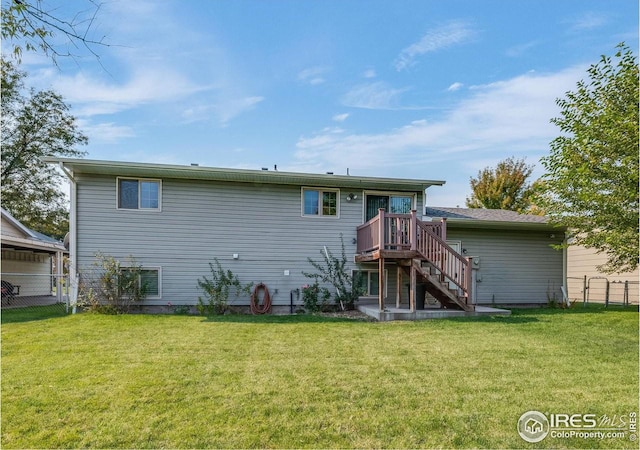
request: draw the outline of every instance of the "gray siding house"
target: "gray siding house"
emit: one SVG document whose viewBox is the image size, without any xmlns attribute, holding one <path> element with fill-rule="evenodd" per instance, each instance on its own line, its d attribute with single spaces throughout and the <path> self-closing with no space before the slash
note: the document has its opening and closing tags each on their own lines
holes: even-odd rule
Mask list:
<svg viewBox="0 0 640 450">
<path fill-rule="evenodd" d="M 563 298 L 561 287 L 565 285 L 566 271 L 566 250 L 556 250 L 551 246 L 563 244 L 565 232 L 548 224 L 546 218 L 540 216 L 520 214 L 512 211 L 479 209 L 427 207 L 425 213 L 430 218 L 447 218 L 447 241 L 464 255 L 473 256 L 474 276 L 474 299 L 476 304 L 520 305 L 533 304 L 545 304 L 551 299 L 561 302 Z"/>
<path fill-rule="evenodd" d="M 451 286 L 451 305 L 462 309 L 473 308 L 472 302 L 504 304 L 525 303 L 546 303 L 548 289 L 559 289 L 562 284 L 563 253 L 550 249 L 549 244 L 563 239 L 561 233 L 549 239 L 551 228 L 541 220 L 511 218 L 513 225 L 506 221 L 475 221 L 477 226 L 468 227 L 456 218 L 425 209 L 426 191 L 432 186 L 441 186 L 445 181 L 361 177 L 344 175 L 288 173 L 271 170 L 247 170 L 72 159 L 47 159 L 59 166 L 71 180 L 70 253 L 72 272 L 78 275 L 90 268 L 99 252 L 122 260 L 132 255 L 143 267 L 150 290 L 145 306 L 193 305 L 201 293 L 197 286 L 197 279 L 209 274 L 208 264 L 216 257 L 223 267 L 238 275 L 241 282 L 266 283 L 275 308 L 289 308 L 291 294 L 310 281 L 301 274 L 313 270 L 306 258 L 321 260 L 324 246 L 339 255 L 341 234 L 353 269 L 362 271 L 367 285 L 367 296 L 378 299 L 382 309 L 386 300 L 414 308 L 415 283 L 431 276 L 423 265 L 414 268 L 417 253 L 428 238 L 438 242 L 440 254 L 447 252 L 446 262 L 454 269 L 431 267 L 431 272 Z M 473 297 L 470 288 L 472 270 L 467 270 L 465 251 L 471 256 L 479 256 L 480 268 L 474 266 L 476 293 Z M 445 234 L 440 217 L 448 218 L 446 240 L 457 246 L 457 256 L 444 242 Z M 236 305 L 249 305 L 248 297 L 231 301 Z M 384 227 L 375 228 L 378 219 L 384 215 Z M 374 243 L 377 235 L 384 244 Z"/>
</svg>

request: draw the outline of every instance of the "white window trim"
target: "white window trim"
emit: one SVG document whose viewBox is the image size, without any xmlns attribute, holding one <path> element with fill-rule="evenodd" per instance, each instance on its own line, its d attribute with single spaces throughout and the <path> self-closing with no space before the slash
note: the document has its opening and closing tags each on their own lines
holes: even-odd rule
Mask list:
<svg viewBox="0 0 640 450">
<path fill-rule="evenodd" d="M 161 179 L 146 178 L 132 177 L 116 177 L 116 209 L 120 211 L 154 212 L 162 212 L 162 194 L 163 184 Z M 158 208 L 140 208 L 140 201 L 141 189 L 138 189 L 138 208 L 133 209 L 129 208 L 119 208 L 119 198 L 120 194 L 119 185 L 120 180 L 134 180 L 140 182 L 158 182 Z"/>
<path fill-rule="evenodd" d="M 320 219 L 339 219 L 340 217 L 341 196 L 340 189 L 336 188 L 324 188 L 320 187 L 302 186 L 300 195 L 301 201 L 301 217 L 307 218 Z M 304 194 L 305 190 L 319 191 L 320 193 L 327 192 L 336 192 L 336 215 L 324 215 L 320 213 L 318 214 L 304 214 Z M 321 205 L 319 205 L 319 213 L 322 210 Z M 322 196 L 320 194 L 319 199 L 320 200 Z"/>
<path fill-rule="evenodd" d="M 162 299 L 162 266 L 144 265 L 136 267 L 140 270 L 147 271 L 157 270 L 158 274 L 158 295 L 146 296 L 145 299 L 153 300 L 157 300 Z M 135 267 L 129 266 L 120 266 L 124 269 L 131 269 Z"/>
<path fill-rule="evenodd" d="M 412 210 L 415 209 L 417 210 L 418 193 L 414 192 L 385 191 L 364 190 L 363 194 L 362 209 L 362 223 L 366 223 L 366 199 L 368 195 L 385 196 L 395 196 L 412 197 Z"/>
<path fill-rule="evenodd" d="M 367 282 L 367 292 L 362 297 L 372 297 L 376 298 L 379 296 L 376 294 L 369 294 L 370 288 L 370 280 L 371 274 L 375 273 L 377 278 L 379 271 L 378 269 L 369 269 L 366 268 L 362 269 L 352 269 L 352 278 L 355 274 L 355 272 L 366 272 L 369 274 Z M 388 285 L 389 287 L 388 278 L 388 269 L 384 268 L 384 299 L 388 298 Z"/>
</svg>

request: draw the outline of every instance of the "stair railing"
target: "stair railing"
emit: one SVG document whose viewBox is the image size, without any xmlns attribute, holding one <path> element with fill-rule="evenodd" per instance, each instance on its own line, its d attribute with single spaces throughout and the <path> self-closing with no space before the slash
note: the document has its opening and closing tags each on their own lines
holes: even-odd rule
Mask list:
<svg viewBox="0 0 640 450">
<path fill-rule="evenodd" d="M 444 219 L 440 222 L 424 222 L 418 219 L 416 210 L 412 210 L 410 215 L 387 213 L 384 209 L 380 209 L 378 215 L 361 225 L 357 227 L 357 252 L 361 254 L 380 250 L 403 251 L 412 251 L 417 253 L 436 268 L 440 274 L 441 280 L 451 282 L 462 292 L 467 304 L 471 304 L 472 294 L 472 258 L 462 256 L 446 243 L 446 223 Z"/>
<path fill-rule="evenodd" d="M 458 253 L 433 231 L 433 227 L 421 221 L 416 219 L 417 234 L 416 235 L 416 250 L 423 258 L 429 262 L 439 271 L 442 281 L 447 281 L 451 282 L 461 290 L 466 299 L 467 304 L 471 304 L 472 292 L 472 257 L 464 257 Z"/>
</svg>

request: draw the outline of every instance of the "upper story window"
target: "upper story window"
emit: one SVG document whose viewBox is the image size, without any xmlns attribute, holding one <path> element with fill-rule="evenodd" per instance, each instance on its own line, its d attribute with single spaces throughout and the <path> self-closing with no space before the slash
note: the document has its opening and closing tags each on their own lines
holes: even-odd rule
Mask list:
<svg viewBox="0 0 640 450">
<path fill-rule="evenodd" d="M 117 184 L 118 206 L 119 209 L 136 209 L 159 210 L 161 202 L 161 181 L 157 180 L 118 178 Z"/>
<path fill-rule="evenodd" d="M 302 190 L 303 216 L 321 216 L 338 217 L 339 190 L 324 189 L 304 188 Z"/>
<path fill-rule="evenodd" d="M 388 195 L 384 194 L 367 194 L 365 202 L 365 222 L 378 215 L 380 209 L 384 209 L 387 213 L 404 214 L 409 214 L 414 207 L 414 195 L 398 194 L 392 194 Z"/>
</svg>

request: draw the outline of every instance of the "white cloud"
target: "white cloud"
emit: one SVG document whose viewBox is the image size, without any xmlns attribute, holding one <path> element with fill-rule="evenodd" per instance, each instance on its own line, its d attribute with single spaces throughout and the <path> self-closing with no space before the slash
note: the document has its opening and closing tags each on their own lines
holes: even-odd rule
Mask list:
<svg viewBox="0 0 640 450">
<path fill-rule="evenodd" d="M 176 100 L 200 92 L 210 89 L 210 87 L 196 85 L 177 72 L 161 68 L 149 68 L 137 70 L 130 79 L 123 83 L 106 82 L 102 79 L 92 77 L 81 72 L 72 77 L 58 76 L 54 84 L 56 91 L 61 92 L 70 103 L 78 107 L 78 114 L 84 115 L 105 114 L 110 114 L 137 107 L 144 104 L 153 103 L 159 103 Z"/>
<path fill-rule="evenodd" d="M 181 116 L 186 123 L 215 119 L 222 125 L 226 125 L 230 120 L 251 109 L 264 100 L 262 96 L 246 95 L 241 88 L 227 83 L 222 83 L 218 86 L 196 84 L 180 73 L 170 69 L 149 66 L 145 68 L 140 68 L 127 80 L 121 83 L 90 76 L 81 72 L 72 77 L 58 76 L 55 81 L 54 86 L 74 108 L 74 115 L 87 118 L 99 115 L 110 115 L 125 111 L 132 110 L 148 105 L 164 105 L 170 108 L 183 104 Z"/>
<path fill-rule="evenodd" d="M 257 104 L 264 101 L 264 97 L 259 96 L 239 97 L 229 97 L 225 98 L 218 98 L 215 102 L 195 105 L 192 105 L 182 111 L 181 115 L 184 123 L 190 123 L 206 121 L 210 121 L 213 117 L 222 125 L 227 125 L 229 121 L 243 113 L 254 109 Z"/>
<path fill-rule="evenodd" d="M 298 73 L 298 80 L 302 82 L 307 83 L 311 85 L 318 85 L 324 83 L 326 80 L 324 75 L 328 73 L 330 69 L 327 67 L 319 66 L 308 68 L 303 70 Z"/>
<path fill-rule="evenodd" d="M 342 97 L 342 104 L 346 106 L 368 109 L 393 109 L 399 107 L 399 98 L 403 92 L 407 91 L 408 88 L 397 89 L 390 86 L 384 82 L 380 81 L 358 85 L 353 88 Z"/>
<path fill-rule="evenodd" d="M 455 92 L 462 88 L 464 85 L 463 83 L 457 82 L 452 83 L 447 89 L 447 91 Z"/>
<path fill-rule="evenodd" d="M 335 134 L 323 133 L 298 139 L 296 157 L 301 166 L 353 167 L 383 175 L 391 168 L 404 168 L 405 174 L 415 171 L 417 167 L 433 167 L 439 161 L 465 160 L 469 158 L 490 157 L 496 154 L 512 155 L 516 154 L 541 155 L 547 152 L 549 142 L 558 134 L 558 129 L 548 121 L 559 113 L 554 100 L 575 87 L 575 82 L 583 76 L 585 67 L 573 67 L 557 73 L 540 75 L 533 72 L 503 81 L 475 87 L 469 91 L 471 95 L 445 115 L 436 119 L 413 121 L 404 126 L 374 134 Z"/>
<path fill-rule="evenodd" d="M 227 124 L 230 120 L 247 111 L 254 109 L 256 105 L 264 100 L 264 97 L 258 96 L 251 96 L 253 97 L 233 98 L 218 102 L 214 108 L 222 124 Z"/>
<path fill-rule="evenodd" d="M 345 113 L 341 114 L 337 114 L 332 117 L 332 120 L 338 122 L 343 122 L 349 117 L 349 113 Z"/>
<path fill-rule="evenodd" d="M 77 121 L 79 127 L 89 138 L 90 142 L 103 142 L 112 143 L 125 138 L 135 137 L 135 133 L 133 127 L 118 125 L 112 122 L 108 122 L 93 124 L 85 120 L 80 119 Z"/>
<path fill-rule="evenodd" d="M 375 70 L 373 69 L 368 69 L 363 73 L 363 77 L 368 79 L 375 78 L 377 75 Z"/>
<path fill-rule="evenodd" d="M 452 21 L 444 25 L 431 29 L 417 42 L 409 46 L 402 50 L 395 63 L 395 67 L 399 71 L 406 69 L 414 65 L 416 57 L 469 41 L 476 33 L 474 29 L 467 23 L 462 21 Z"/>
<path fill-rule="evenodd" d="M 526 53 L 529 50 L 539 45 L 541 41 L 535 40 L 511 47 L 506 50 L 505 54 L 510 57 L 519 57 Z"/>
<path fill-rule="evenodd" d="M 586 12 L 568 21 L 570 25 L 570 31 L 575 32 L 587 31 L 602 27 L 608 23 L 609 19 L 606 14 L 589 11 L 591 12 Z"/>
</svg>

